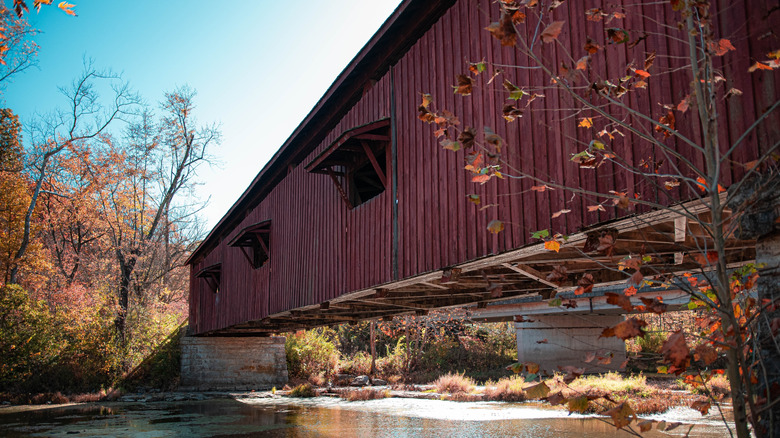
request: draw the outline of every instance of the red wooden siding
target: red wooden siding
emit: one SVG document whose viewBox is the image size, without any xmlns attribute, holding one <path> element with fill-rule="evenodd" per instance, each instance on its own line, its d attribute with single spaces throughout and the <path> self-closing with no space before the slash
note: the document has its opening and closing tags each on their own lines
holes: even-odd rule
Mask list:
<svg viewBox="0 0 780 438">
<path fill-rule="evenodd" d="M 684 187 L 672 193 L 657 189 L 608 163 L 597 171 L 577 169 L 568 158 L 593 140 L 593 132 L 576 128 L 576 122 L 548 109 L 570 107 L 569 98 L 549 87 L 544 90 L 545 97 L 534 101 L 519 120 L 509 124 L 500 115 L 505 95 L 500 79 L 489 87 L 476 87 L 473 96 L 463 97 L 452 93 L 456 75 L 467 72 L 467 61 L 524 66 L 525 60 L 512 49 L 501 47 L 483 28 L 499 18 L 496 5 L 490 0 L 462 0 L 449 9 L 358 102 L 311 152 L 253 210 L 243 212 L 245 218 L 204 258 L 191 265 L 193 273 L 214 263 L 223 263 L 220 294 L 213 294 L 205 284 L 192 277 L 190 322 L 193 333 L 203 333 L 307 305 L 312 305 L 352 292 L 527 245 L 532 231 L 547 228 L 567 234 L 625 213 L 611 208 L 605 213 L 589 213 L 585 207 L 593 202 L 559 191 L 538 194 L 529 188 L 537 183 L 527 179 L 492 180 L 486 185 L 473 184 L 464 169 L 464 150 L 457 153 L 442 149 L 433 133 L 434 127 L 420 122 L 416 116 L 422 93 L 432 93 L 436 107 L 449 109 L 459 117 L 463 126 L 491 127 L 506 140 L 505 157 L 510 165 L 539 177 L 595 191 L 628 190 L 664 202 L 692 196 Z M 392 274 L 392 175 L 388 148 L 388 186 L 382 194 L 349 211 L 328 176 L 306 172 L 304 166 L 347 130 L 391 115 L 391 92 L 394 99 L 397 149 L 398 247 L 398 279 Z M 775 81 L 777 73 L 747 74 L 751 59 L 763 59 L 777 41 L 744 37 L 743 23 L 747 22 L 750 35 L 761 35 L 769 25 L 762 2 L 719 0 L 716 35 L 732 39 L 737 54 L 716 60 L 729 79 L 725 88 L 739 88 L 744 94 L 720 103 L 720 137 L 725 148 L 777 99 Z M 623 76 L 628 62 L 643 63 L 645 51 L 658 50 L 653 73 L 685 64 L 686 46 L 663 36 L 662 23 L 674 26 L 679 18 L 665 3 L 640 6 L 647 19 L 630 14 L 619 25 L 634 30 L 645 29 L 650 36 L 633 51 L 625 45 L 606 45 L 608 60 L 595 56 L 594 67 L 612 77 Z M 606 2 L 571 2 L 553 11 L 551 19 L 567 21 L 559 40 L 577 54 L 589 35 L 603 44 L 605 23 L 586 21 L 584 11 L 594 7 L 608 7 Z M 689 92 L 687 83 L 670 83 L 668 74 L 651 77 L 647 89 L 625 97 L 630 105 L 658 118 L 666 112 L 660 104 L 676 104 Z M 242 228 L 268 219 L 272 224 L 269 261 L 259 269 L 253 270 L 239 249 L 225 246 Z M 778 112 L 745 140 L 733 159 L 744 164 L 780 140 Z M 628 134 L 615 140 L 613 147 L 629 161 L 661 156 L 659 151 Z M 522 87 L 544 87 L 550 82 L 539 70 L 507 68 L 508 79 Z M 700 142 L 697 115 L 693 110 L 677 115 L 677 127 L 696 142 Z M 465 197 L 471 193 L 482 195 L 483 203 L 499 205 L 480 212 Z M 505 231 L 495 236 L 485 230 L 491 219 L 500 219 L 507 224 Z M 726 165 L 723 172 L 726 183 L 741 175 L 741 167 Z M 694 156 L 689 146 L 677 142 L 676 148 L 687 156 Z M 552 220 L 551 214 L 566 207 L 572 212 Z M 661 171 L 674 172 L 669 159 Z"/>
<path fill-rule="evenodd" d="M 332 299 L 346 292 L 390 281 L 391 241 L 390 189 L 351 210 L 347 209 L 328 175 L 308 173 L 304 166 L 347 130 L 390 116 L 389 97 L 389 76 L 375 84 L 330 133 L 302 162 L 298 164 L 258 207 L 249 212 L 242 222 L 206 258 L 191 266 L 195 272 L 214 263 L 222 262 L 222 280 L 219 294 L 212 293 L 204 283 L 194 278 L 191 289 L 190 324 L 194 333 L 201 333 L 260 318 L 279 312 Z M 270 259 L 260 269 L 252 269 L 239 248 L 228 248 L 227 244 L 242 228 L 266 220 L 271 220 Z"/>
</svg>

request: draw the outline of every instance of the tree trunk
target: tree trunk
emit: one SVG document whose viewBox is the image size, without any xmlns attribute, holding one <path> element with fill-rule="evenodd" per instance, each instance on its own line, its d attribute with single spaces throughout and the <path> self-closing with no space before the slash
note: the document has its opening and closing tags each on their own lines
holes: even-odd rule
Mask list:
<svg viewBox="0 0 780 438">
<path fill-rule="evenodd" d="M 376 337 L 375 328 L 376 322 L 371 320 L 370 325 L 370 337 L 371 359 L 371 366 L 369 375 L 373 377 L 376 371 Z"/>
<path fill-rule="evenodd" d="M 756 336 L 760 355 L 760 359 L 754 367 L 758 380 L 756 387 L 756 394 L 759 401 L 756 415 L 758 436 L 780 437 L 780 345 L 775 335 L 780 321 L 780 306 L 764 311 L 759 319 Z M 759 279 L 757 285 L 757 290 L 759 303 L 772 303 L 779 306 L 780 294 L 780 232 L 775 232 L 770 235 L 759 238 L 756 249 L 756 262 L 759 267 Z"/>
<path fill-rule="evenodd" d="M 759 305 L 765 308 L 757 320 L 756 335 L 756 359 L 753 369 L 758 381 L 755 386 L 756 404 L 756 412 L 752 412 L 757 436 L 780 437 L 780 346 L 774 334 L 780 327 L 780 290 L 780 202 L 780 175 L 773 173 L 745 179 L 738 191 L 729 191 L 729 207 L 735 211 L 741 211 L 738 228 L 735 232 L 736 237 L 742 239 L 757 239 L 756 250 L 756 264 L 758 269 L 757 296 Z"/>
</svg>

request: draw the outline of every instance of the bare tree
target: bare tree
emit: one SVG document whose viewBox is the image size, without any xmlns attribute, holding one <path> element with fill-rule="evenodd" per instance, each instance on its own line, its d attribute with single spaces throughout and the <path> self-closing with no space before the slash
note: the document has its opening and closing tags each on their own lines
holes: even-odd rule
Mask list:
<svg viewBox="0 0 780 438">
<path fill-rule="evenodd" d="M 30 243 L 30 234 L 32 217 L 52 160 L 59 154 L 76 143 L 94 138 L 105 132 L 112 123 L 134 113 L 139 103 L 140 99 L 119 76 L 109 71 L 98 71 L 90 61 L 86 61 L 83 74 L 74 81 L 70 88 L 61 88 L 61 92 L 68 98 L 68 109 L 56 111 L 48 115 L 40 117 L 38 121 L 32 124 L 30 131 L 32 149 L 29 155 L 28 170 L 34 183 L 33 193 L 25 216 L 23 236 L 19 249 L 15 253 L 9 278 L 8 283 L 18 283 L 18 262 L 25 254 Z M 109 103 L 104 104 L 97 91 L 98 84 L 107 85 L 114 93 Z"/>
</svg>

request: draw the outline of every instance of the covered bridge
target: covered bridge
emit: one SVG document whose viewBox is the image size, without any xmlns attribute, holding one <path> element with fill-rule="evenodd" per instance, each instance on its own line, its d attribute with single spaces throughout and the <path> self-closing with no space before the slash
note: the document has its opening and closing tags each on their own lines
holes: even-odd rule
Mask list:
<svg viewBox="0 0 780 438">
<path fill-rule="evenodd" d="M 615 269 L 621 257 L 651 251 L 657 256 L 643 268 L 652 273 L 678 272 L 699 267 L 695 255 L 707 244 L 697 227 L 669 210 L 654 210 L 636 204 L 625 210 L 608 204 L 595 211 L 585 201 L 562 190 L 542 192 L 531 189 L 540 183 L 530 178 L 494 178 L 483 186 L 463 169 L 469 150 L 452 151 L 441 147 L 433 126 L 418 119 L 422 93 L 431 93 L 437 108 L 445 108 L 460 117 L 462 125 L 475 127 L 481 140 L 483 126 L 490 126 L 506 143 L 502 154 L 507 166 L 560 184 L 599 192 L 624 191 L 667 205 L 699 196 L 685 184 L 665 193 L 608 163 L 608 173 L 576 168 L 569 159 L 593 139 L 574 120 L 549 110 L 567 105 L 567 97 L 549 85 L 549 79 L 512 48 L 504 47 L 483 28 L 500 19 L 497 4 L 487 0 L 404 0 L 356 56 L 188 260 L 191 268 L 189 332 L 200 340 L 263 336 L 298 329 L 478 303 L 536 294 L 546 300 L 556 292 L 575 289 L 587 273 L 596 284 L 625 283 L 631 272 Z M 632 61 L 642 63 L 649 52 L 658 52 L 655 69 L 662 71 L 687 63 L 688 47 L 665 33 L 680 20 L 679 13 L 658 2 L 637 7 L 641 15 L 612 16 L 615 21 L 586 19 L 588 9 L 624 11 L 619 2 L 571 2 L 545 12 L 566 23 L 558 39 L 563 46 L 580 49 L 592 38 L 607 52 L 602 71 L 620 77 Z M 723 2 L 716 17 L 715 33 L 729 35 L 738 55 L 716 60 L 732 87 L 743 93 L 721 102 L 720 136 L 729 144 L 777 99 L 774 74 L 748 75 L 750 64 L 776 48 L 777 38 L 755 37 L 771 31 L 768 7 L 759 2 Z M 677 104 L 690 92 L 688 84 L 674 82 L 671 75 L 658 75 L 647 88 L 631 95 L 631 102 L 656 120 L 667 111 L 660 104 Z M 734 158 L 741 163 L 753 161 L 780 138 L 777 114 L 746 136 Z M 522 117 L 510 123 L 501 116 L 507 97 L 501 83 L 504 79 L 541 95 L 522 109 Z M 492 86 L 483 75 L 469 97 L 452 92 L 458 75 L 469 75 L 469 65 L 483 60 L 490 66 L 505 66 Z M 634 158 L 654 155 L 653 149 L 628 134 L 613 139 L 612 149 Z M 731 241 L 727 262 L 737 264 L 754 259 L 754 242 Z M 582 250 L 589 238 L 606 229 L 616 242 L 610 254 Z M 546 248 L 531 232 L 546 229 L 570 236 L 557 253 Z M 678 120 L 676 128 L 696 139 L 700 138 L 693 110 Z M 608 28 L 630 28 L 631 44 L 609 44 Z M 724 165 L 723 180 L 726 186 L 743 175 L 744 166 Z M 709 210 L 705 204 L 695 199 L 680 207 L 706 219 Z M 487 227 L 495 219 L 506 225 L 496 234 Z M 482 205 L 471 203 L 469 195 L 479 195 Z M 532 38 L 533 26 L 520 28 Z M 563 279 L 552 273 L 566 267 Z M 688 155 L 689 147 L 680 143 L 679 150 Z"/>
</svg>

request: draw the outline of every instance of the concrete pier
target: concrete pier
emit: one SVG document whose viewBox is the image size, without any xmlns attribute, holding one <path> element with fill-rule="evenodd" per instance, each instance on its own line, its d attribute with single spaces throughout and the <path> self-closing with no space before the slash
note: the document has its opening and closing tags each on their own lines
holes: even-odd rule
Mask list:
<svg viewBox="0 0 780 438">
<path fill-rule="evenodd" d="M 625 342 L 616 337 L 598 338 L 605 328 L 614 326 L 624 320 L 624 316 L 619 314 L 598 315 L 594 314 L 571 314 L 567 315 L 531 315 L 527 317 L 528 322 L 515 323 L 517 335 L 518 361 L 523 362 L 534 362 L 540 365 L 541 369 L 551 374 L 560 369 L 557 367 L 572 366 L 585 368 L 586 373 L 598 373 L 617 370 L 626 359 Z M 585 362 L 589 353 L 594 353 L 601 358 L 612 357 L 609 364 L 600 363 L 598 358 Z"/>
<path fill-rule="evenodd" d="M 182 337 L 181 342 L 181 377 L 180 390 L 219 391 L 266 390 L 275 386 L 280 387 L 287 383 L 288 379 L 285 351 L 285 337 L 218 337 Z"/>
</svg>

